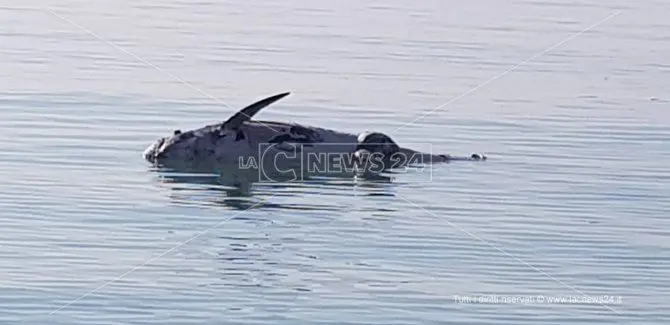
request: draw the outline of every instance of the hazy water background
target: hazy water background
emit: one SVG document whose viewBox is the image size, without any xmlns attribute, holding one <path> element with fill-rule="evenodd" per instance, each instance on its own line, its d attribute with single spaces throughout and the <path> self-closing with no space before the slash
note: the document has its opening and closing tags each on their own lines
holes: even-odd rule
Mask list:
<svg viewBox="0 0 670 325">
<path fill-rule="evenodd" d="M 0 130 L 5 137 L 0 143 L 0 324 L 469 324 L 667 324 L 670 277 L 669 231 L 670 89 L 670 3 L 666 1 L 335 1 L 26 1 L 10 0 L 0 6 Z M 245 212 L 250 203 L 226 199 L 225 193 L 194 181 L 164 183 L 139 156 L 148 143 L 176 128 L 188 129 L 227 118 L 236 109 L 264 96 L 288 90 L 293 94 L 260 114 L 263 119 L 291 120 L 357 132 L 372 129 L 390 133 L 399 143 L 429 143 L 435 151 L 462 154 L 485 151 L 491 159 L 484 163 L 459 163 L 437 166 L 431 172 L 402 174 L 391 184 L 372 185 L 345 180 L 255 187 L 250 202 L 266 202 Z M 453 297 L 489 294 L 503 296 L 621 296 L 620 304 L 463 304 Z M 407 123 L 617 12 L 611 19 L 411 125 Z M 116 281 L 51 315 L 59 307 L 118 277 Z M 168 249 L 216 225 L 206 233 L 173 250 Z"/>
</svg>

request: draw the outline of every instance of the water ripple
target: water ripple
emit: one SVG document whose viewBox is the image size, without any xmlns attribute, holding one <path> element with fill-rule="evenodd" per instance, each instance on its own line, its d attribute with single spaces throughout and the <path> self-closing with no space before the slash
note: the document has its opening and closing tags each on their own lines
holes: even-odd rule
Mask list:
<svg viewBox="0 0 670 325">
<path fill-rule="evenodd" d="M 0 241 L 0 323 L 25 324 L 543 324 L 666 324 L 670 261 L 668 238 L 670 131 L 667 110 L 667 2 L 648 0 L 639 4 L 536 0 L 530 1 L 463 3 L 389 1 L 384 3 L 267 1 L 262 3 L 185 1 L 127 3 L 110 1 L 85 6 L 74 0 L 51 4 L 58 13 L 162 69 L 158 71 L 42 9 L 11 0 L 0 11 L 7 23 L 0 35 L 0 82 L 2 86 L 0 131 L 7 137 L 0 144 L 0 226 L 4 231 Z M 458 154 L 485 152 L 490 159 L 482 163 L 456 162 L 399 174 L 383 181 L 319 176 L 302 182 L 231 184 L 226 175 L 177 174 L 149 168 L 140 157 L 143 149 L 160 135 L 224 120 L 237 108 L 278 89 L 294 91 L 292 96 L 262 112 L 264 118 L 322 125 L 352 132 L 378 130 L 389 133 L 402 145 L 427 145 L 435 152 Z M 475 87 L 619 9 L 618 16 L 472 92 Z M 563 302 L 494 301 L 538 297 L 569 299 Z M 618 299 L 601 304 L 578 299 Z M 187 88 L 170 73 L 194 86 Z M 423 119 L 405 124 L 439 107 Z"/>
</svg>

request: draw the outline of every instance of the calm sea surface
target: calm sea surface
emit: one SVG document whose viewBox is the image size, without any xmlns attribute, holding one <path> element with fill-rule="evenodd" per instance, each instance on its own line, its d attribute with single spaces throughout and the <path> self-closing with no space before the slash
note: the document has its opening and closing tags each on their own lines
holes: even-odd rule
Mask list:
<svg viewBox="0 0 670 325">
<path fill-rule="evenodd" d="M 0 5 L 0 134 L 0 308 L 0 324 L 669 324 L 670 288 L 670 3 L 666 1 L 560 1 L 556 0 L 474 1 L 299 1 L 285 0 L 263 1 L 30 1 L 8 0 Z M 142 150 L 159 136 L 220 121 L 256 99 L 289 90 L 293 94 L 260 113 L 259 118 L 301 122 L 357 133 L 368 129 L 387 133 L 403 146 L 428 145 L 435 152 L 456 154 L 487 153 L 488 162 L 457 162 L 404 173 L 387 183 L 340 178 L 281 184 L 253 184 L 247 194 L 229 189 L 213 178 L 158 174 L 141 157 Z"/>
</svg>

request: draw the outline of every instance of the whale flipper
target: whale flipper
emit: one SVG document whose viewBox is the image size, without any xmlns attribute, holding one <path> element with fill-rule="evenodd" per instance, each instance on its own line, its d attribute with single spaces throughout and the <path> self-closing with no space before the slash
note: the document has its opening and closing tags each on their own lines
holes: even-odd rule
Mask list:
<svg viewBox="0 0 670 325">
<path fill-rule="evenodd" d="M 225 122 L 224 121 L 223 128 L 230 130 L 235 130 L 241 126 L 244 122 L 249 120 L 262 109 L 266 107 L 280 99 L 290 94 L 290 92 L 287 92 L 279 94 L 260 100 L 242 109 L 236 113 Z"/>
</svg>

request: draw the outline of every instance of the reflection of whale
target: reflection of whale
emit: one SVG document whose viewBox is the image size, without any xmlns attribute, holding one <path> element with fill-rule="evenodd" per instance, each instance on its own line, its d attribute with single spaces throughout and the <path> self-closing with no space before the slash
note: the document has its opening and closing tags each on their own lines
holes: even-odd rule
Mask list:
<svg viewBox="0 0 670 325">
<path fill-rule="evenodd" d="M 201 285 L 209 287 L 225 286 L 241 290 L 248 290 L 261 287 L 282 287 L 298 292 L 311 291 L 313 282 L 294 276 L 296 270 L 309 270 L 319 264 L 317 252 L 303 252 L 290 242 L 302 239 L 300 223 L 324 222 L 324 218 L 334 218 L 349 214 L 353 211 L 360 212 L 367 224 L 386 219 L 385 212 L 391 211 L 390 215 L 397 215 L 397 211 L 378 201 L 394 200 L 392 177 L 377 174 L 365 175 L 307 175 L 301 180 L 280 180 L 276 178 L 269 182 L 264 181 L 258 171 L 230 168 L 217 174 L 189 171 L 152 168 L 151 172 L 162 185 L 170 189 L 170 198 L 178 205 L 205 207 L 223 207 L 236 210 L 256 210 L 256 213 L 236 212 L 225 211 L 217 221 L 217 226 L 224 220 L 229 228 L 218 231 L 207 251 L 193 250 L 192 254 L 207 254 L 204 258 L 216 260 L 210 270 L 211 274 Z M 365 196 L 363 204 L 353 204 L 348 196 Z M 306 216 L 304 220 L 284 220 L 297 217 Z M 238 308 L 234 302 L 230 308 Z"/>
<path fill-rule="evenodd" d="M 365 196 L 395 196 L 391 191 L 392 178 L 378 173 L 358 174 L 333 174 L 321 175 L 316 173 L 304 174 L 298 179 L 293 176 L 278 174 L 269 175 L 265 174 L 259 174 L 258 170 L 242 169 L 235 166 L 230 166 L 216 174 L 202 172 L 197 170 L 185 171 L 180 168 L 178 172 L 167 168 L 153 167 L 149 170 L 156 174 L 158 180 L 161 184 L 169 186 L 173 200 L 182 204 L 213 205 L 221 205 L 240 210 L 263 208 L 290 210 L 340 210 L 340 208 L 321 202 L 312 202 L 308 205 L 300 204 L 281 204 L 269 202 L 260 197 L 279 197 L 302 196 L 309 194 L 329 195 L 324 193 L 324 189 L 337 189 L 340 194 L 342 189 L 351 190 L 352 195 Z"/>
</svg>

